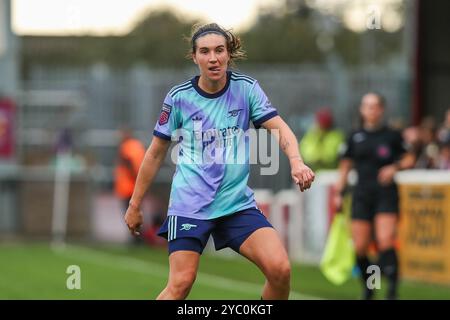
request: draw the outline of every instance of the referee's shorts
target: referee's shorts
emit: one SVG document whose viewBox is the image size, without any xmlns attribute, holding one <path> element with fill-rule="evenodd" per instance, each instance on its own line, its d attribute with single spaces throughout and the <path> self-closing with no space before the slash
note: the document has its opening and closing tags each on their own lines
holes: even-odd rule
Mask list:
<svg viewBox="0 0 450 320">
<path fill-rule="evenodd" d="M 399 199 L 397 187 L 395 184 L 387 186 L 356 186 L 353 193 L 352 204 L 352 219 L 357 220 L 373 221 L 376 214 L 381 213 L 389 213 L 398 215 L 399 209 L 398 202 L 399 204 Z"/>
</svg>

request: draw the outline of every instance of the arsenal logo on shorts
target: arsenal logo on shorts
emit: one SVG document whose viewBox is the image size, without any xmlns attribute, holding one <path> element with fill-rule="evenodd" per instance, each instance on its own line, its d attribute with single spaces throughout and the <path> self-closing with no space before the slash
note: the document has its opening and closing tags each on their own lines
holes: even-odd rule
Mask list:
<svg viewBox="0 0 450 320">
<path fill-rule="evenodd" d="M 165 103 L 162 107 L 160 116 L 159 121 L 159 125 L 165 125 L 168 121 L 170 116 L 171 110 L 171 106 L 165 105 Z"/>
</svg>

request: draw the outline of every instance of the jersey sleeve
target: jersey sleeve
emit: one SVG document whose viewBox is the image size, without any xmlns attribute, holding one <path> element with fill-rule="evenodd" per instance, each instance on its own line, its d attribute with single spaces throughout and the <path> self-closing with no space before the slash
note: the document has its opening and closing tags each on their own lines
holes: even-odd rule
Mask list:
<svg viewBox="0 0 450 320">
<path fill-rule="evenodd" d="M 340 159 L 345 159 L 345 158 L 349 159 L 353 159 L 354 158 L 353 145 L 353 133 L 347 137 L 346 141 L 343 142 L 340 147 L 339 152 Z"/>
<path fill-rule="evenodd" d="M 401 133 L 402 132 L 396 131 L 394 131 L 393 146 L 395 158 L 395 160 L 399 160 L 402 156 L 403 154 L 407 152 L 407 149 Z"/>
<path fill-rule="evenodd" d="M 277 111 L 272 105 L 265 93 L 262 89 L 256 80 L 255 83 L 250 93 L 250 119 L 253 123 L 256 128 L 260 128 L 263 123 L 268 120 L 278 115 Z"/>
<path fill-rule="evenodd" d="M 158 120 L 153 131 L 153 135 L 166 140 L 170 141 L 174 131 L 180 128 L 180 123 L 176 108 L 174 108 L 173 102 L 171 96 L 167 94 L 162 105 Z"/>
</svg>

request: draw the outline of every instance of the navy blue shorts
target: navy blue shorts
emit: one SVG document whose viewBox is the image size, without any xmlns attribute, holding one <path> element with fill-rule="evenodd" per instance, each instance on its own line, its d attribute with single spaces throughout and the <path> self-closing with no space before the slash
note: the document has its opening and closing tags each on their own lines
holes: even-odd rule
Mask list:
<svg viewBox="0 0 450 320">
<path fill-rule="evenodd" d="M 218 250 L 228 247 L 239 253 L 239 249 L 242 243 L 256 230 L 265 227 L 273 227 L 270 223 L 259 209 L 255 208 L 249 208 L 235 213 L 231 215 L 209 220 L 203 220 L 178 216 L 168 216 L 158 232 L 158 235 L 167 239 L 169 243 L 169 254 L 175 251 L 186 250 L 202 253 L 211 234 L 214 241 L 215 249 Z"/>
</svg>

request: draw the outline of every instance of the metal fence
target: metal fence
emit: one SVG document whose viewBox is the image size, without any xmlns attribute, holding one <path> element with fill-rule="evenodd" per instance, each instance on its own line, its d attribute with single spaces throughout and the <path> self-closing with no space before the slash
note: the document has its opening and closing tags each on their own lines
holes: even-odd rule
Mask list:
<svg viewBox="0 0 450 320">
<path fill-rule="evenodd" d="M 177 69 L 150 69 L 144 65 L 125 70 L 114 70 L 104 65 L 100 64 L 87 68 L 42 68 L 36 67 L 31 71 L 29 79 L 24 82 L 24 93 L 52 91 L 56 98 L 58 92 L 72 92 L 71 108 L 60 101 L 60 107 L 53 108 L 42 106 L 38 107 L 32 99 L 20 104 L 22 137 L 34 136 L 33 144 L 29 139 L 20 139 L 20 149 L 47 148 L 56 138 L 43 137 L 39 142 L 37 131 L 45 129 L 51 135 L 63 127 L 68 127 L 73 130 L 75 146 L 91 155 L 96 163 L 109 168 L 113 166 L 117 144 L 117 129 L 125 123 L 135 130 L 136 134 L 145 144 L 149 144 L 163 98 L 171 87 L 189 78 L 198 72 L 195 68 Z M 239 70 L 257 79 L 281 115 L 288 123 L 299 139 L 313 122 L 314 111 L 319 107 L 328 106 L 333 109 L 337 126 L 347 131 L 358 121 L 357 105 L 363 93 L 371 90 L 375 90 L 384 94 L 388 102 L 388 114 L 391 119 L 401 119 L 404 123 L 409 119 L 410 79 L 406 73 L 392 67 L 351 70 L 341 67 L 337 64 L 333 67 L 305 65 L 280 66 L 276 65 L 245 65 Z M 257 174 L 255 166 L 252 166 L 251 185 L 258 188 L 270 188 L 276 191 L 291 186 L 288 162 L 281 156 L 280 173 L 274 178 Z M 64 108 L 70 108 L 70 112 L 66 110 L 65 116 L 55 114 Z M 169 181 L 172 175 L 168 169 L 164 179 Z M 166 161 L 166 166 L 170 169 L 173 165 Z"/>
</svg>

